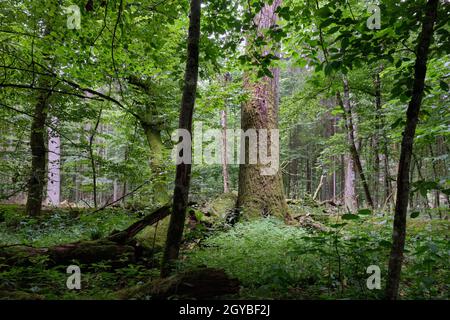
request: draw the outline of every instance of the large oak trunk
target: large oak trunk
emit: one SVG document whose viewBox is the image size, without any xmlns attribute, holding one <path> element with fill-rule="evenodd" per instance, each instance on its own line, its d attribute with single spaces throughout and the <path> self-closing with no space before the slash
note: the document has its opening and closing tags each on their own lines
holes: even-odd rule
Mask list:
<svg viewBox="0 0 450 320">
<path fill-rule="evenodd" d="M 237 205 L 243 212 L 244 216 L 276 215 L 282 217 L 286 217 L 288 211 L 285 199 L 281 174 L 279 171 L 273 175 L 262 175 L 261 172 L 262 165 L 259 158 L 257 164 L 248 164 L 247 159 L 250 145 L 245 148 L 245 155 L 246 163 L 240 165 L 239 180 L 239 193 Z M 279 68 L 271 68 L 272 77 L 264 77 L 256 81 L 251 81 L 251 75 L 247 74 L 244 85 L 251 96 L 248 102 L 243 104 L 241 114 L 241 128 L 244 132 L 250 129 L 259 131 L 261 129 L 278 129 L 278 102 Z M 254 20 L 259 30 L 266 29 L 276 24 L 277 18 L 275 12 L 282 2 L 279 0 L 275 0 L 271 5 L 266 4 Z M 270 150 L 270 143 L 280 143 L 268 140 L 268 144 L 267 149 Z"/>
</svg>

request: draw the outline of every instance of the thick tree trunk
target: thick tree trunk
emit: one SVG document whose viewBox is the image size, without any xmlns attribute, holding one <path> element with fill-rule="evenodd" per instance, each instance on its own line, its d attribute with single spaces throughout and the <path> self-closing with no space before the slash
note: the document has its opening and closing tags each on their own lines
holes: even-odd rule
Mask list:
<svg viewBox="0 0 450 320">
<path fill-rule="evenodd" d="M 28 184 L 28 196 L 26 206 L 26 213 L 31 216 L 36 216 L 40 215 L 42 206 L 46 172 L 46 151 L 45 142 L 47 135 L 45 126 L 48 110 L 48 101 L 52 93 L 48 91 L 42 91 L 39 95 L 34 109 L 31 130 L 30 143 L 32 158 L 31 174 Z M 48 81 L 42 81 L 43 83 L 48 84 Z"/>
<path fill-rule="evenodd" d="M 161 269 L 161 277 L 168 277 L 172 268 L 172 263 L 178 258 L 185 222 L 186 211 L 188 204 L 189 189 L 190 185 L 192 160 L 188 163 L 177 164 L 173 202 L 173 211 L 171 215 L 164 254 Z M 191 0 L 190 5 L 190 19 L 188 39 L 187 60 L 184 84 L 179 121 L 179 128 L 186 130 L 192 135 L 192 120 L 196 97 L 199 63 L 200 22 L 201 16 L 201 0 Z"/>
<path fill-rule="evenodd" d="M 287 205 L 285 199 L 283 185 L 280 171 L 271 175 L 263 175 L 260 170 L 265 167 L 258 158 L 257 164 L 247 163 L 247 157 L 249 156 L 250 146 L 247 147 L 245 141 L 241 141 L 242 145 L 245 149 L 245 153 L 240 155 L 245 159 L 245 164 L 240 164 L 239 181 L 239 194 L 237 204 L 238 208 L 243 211 L 244 216 L 249 217 L 254 217 L 268 215 L 274 215 L 282 217 L 287 217 L 288 213 Z M 255 130 L 261 135 L 261 129 L 265 129 L 270 133 L 271 129 L 278 129 L 278 100 L 279 68 L 271 68 L 272 77 L 265 76 L 255 82 L 250 79 L 251 75 L 247 74 L 244 85 L 251 95 L 250 99 L 242 106 L 241 123 L 241 128 L 244 132 L 248 130 Z M 259 30 L 265 30 L 275 25 L 277 18 L 275 11 L 281 5 L 281 0 L 275 0 L 271 5 L 266 4 L 254 20 Z M 267 150 L 271 150 L 271 143 L 279 143 L 279 141 L 271 141 L 267 138 Z M 260 144 L 259 148 L 266 148 Z M 278 154 L 270 157 L 278 157 Z"/>
<path fill-rule="evenodd" d="M 409 174 L 413 147 L 414 138 L 423 97 L 429 49 L 433 36 L 435 22 L 437 18 L 437 11 L 439 0 L 429 0 L 426 5 L 424 20 L 418 42 L 416 57 L 414 81 L 411 100 L 408 106 L 406 124 L 402 142 L 397 181 L 397 194 L 394 223 L 393 228 L 393 243 L 390 255 L 388 277 L 386 291 L 386 298 L 393 300 L 398 298 L 399 285 L 404 252 L 406 233 L 406 223 L 407 211 L 410 188 Z"/>
<path fill-rule="evenodd" d="M 144 131 L 147 141 L 151 151 L 151 169 L 157 173 L 160 169 L 161 164 L 162 166 L 162 161 L 163 147 L 161 135 L 161 131 L 154 126 L 145 122 L 141 122 L 141 125 Z"/>
</svg>

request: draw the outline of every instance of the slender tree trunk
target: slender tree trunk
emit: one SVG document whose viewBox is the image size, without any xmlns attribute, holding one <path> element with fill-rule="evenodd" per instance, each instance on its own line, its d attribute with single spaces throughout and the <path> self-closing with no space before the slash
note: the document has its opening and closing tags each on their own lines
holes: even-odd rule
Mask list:
<svg viewBox="0 0 450 320">
<path fill-rule="evenodd" d="M 389 142 L 385 130 L 385 117 L 384 113 L 382 109 L 382 92 L 381 85 L 380 72 L 383 68 L 382 65 L 375 75 L 374 86 L 375 86 L 376 106 L 377 122 L 376 145 L 376 171 L 377 183 L 381 182 L 381 163 L 383 163 L 383 168 L 384 196 L 383 203 L 389 206 L 390 200 L 388 199 L 394 199 L 391 195 L 392 189 L 391 179 L 389 169 L 389 155 L 388 146 Z M 381 198 L 381 196 L 377 194 L 380 188 L 376 187 L 377 191 L 376 196 Z M 382 202 L 378 201 L 378 206 Z"/>
<path fill-rule="evenodd" d="M 333 157 L 333 167 L 332 184 L 332 198 L 333 202 L 336 202 L 336 186 L 337 182 L 336 167 L 336 159 L 337 158 Z"/>
<path fill-rule="evenodd" d="M 339 93 L 338 94 L 339 103 L 343 109 L 344 113 L 345 121 L 349 140 L 350 148 L 350 152 L 360 177 L 363 187 L 367 203 L 372 209 L 374 206 L 367 181 L 363 170 L 355 139 L 350 100 L 349 93 L 348 81 L 344 77 L 344 101 L 343 103 Z"/>
<path fill-rule="evenodd" d="M 282 217 L 287 217 L 288 213 L 287 205 L 285 200 L 283 184 L 280 171 L 272 175 L 261 175 L 261 168 L 265 167 L 258 158 L 258 164 L 241 164 L 239 175 L 239 194 L 237 204 L 238 208 L 242 209 L 245 216 L 276 215 Z M 250 80 L 251 76 L 247 74 L 244 85 L 251 94 L 251 99 L 242 106 L 241 128 L 244 132 L 250 129 L 255 130 L 261 135 L 261 129 L 267 129 L 269 133 L 273 129 L 278 129 L 278 90 L 280 71 L 278 68 L 271 68 L 272 77 L 265 76 L 256 82 Z M 276 9 L 281 5 L 281 0 L 274 0 L 272 4 L 266 4 L 254 20 L 258 28 L 258 31 L 266 30 L 275 25 L 277 20 Z M 241 141 L 245 150 L 244 159 L 246 159 L 249 153 L 249 149 L 245 145 L 245 141 Z M 272 143 L 279 143 L 279 141 L 271 141 L 267 139 L 269 151 Z M 272 157 L 277 157 L 280 155 L 271 155 Z"/>
<path fill-rule="evenodd" d="M 344 158 L 344 165 L 346 164 L 344 170 L 345 174 L 344 179 L 344 204 L 347 209 L 351 212 L 356 211 L 358 206 L 357 202 L 356 191 L 356 184 L 355 182 L 356 178 L 354 162 L 351 156 L 346 155 Z"/>
<path fill-rule="evenodd" d="M 409 182 L 410 181 L 414 181 L 414 176 L 415 162 L 411 161 L 410 170 Z M 410 209 L 414 209 L 414 198 L 415 197 L 411 196 L 409 198 L 409 207 Z"/>
<path fill-rule="evenodd" d="M 39 95 L 34 110 L 31 128 L 30 143 L 32 158 L 31 174 L 28 184 L 28 196 L 26 206 L 26 213 L 31 216 L 36 216 L 40 215 L 42 206 L 45 183 L 46 167 L 46 151 L 45 142 L 47 134 L 45 126 L 48 110 L 48 102 L 51 95 L 51 91 L 42 91 Z M 48 86 L 49 81 L 45 79 L 41 82 Z"/>
<path fill-rule="evenodd" d="M 230 192 L 230 181 L 228 169 L 228 154 L 230 150 L 228 150 L 228 141 L 227 132 L 228 126 L 227 121 L 228 123 L 227 104 L 227 100 L 225 97 L 224 102 L 224 110 L 220 111 L 221 122 L 222 134 L 222 165 L 223 187 L 224 193 Z M 224 87 L 226 88 L 229 82 L 231 82 L 231 76 L 228 72 L 224 76 Z"/>
<path fill-rule="evenodd" d="M 48 147 L 48 171 L 47 194 L 47 201 L 49 205 L 55 206 L 59 206 L 60 202 L 60 196 L 61 174 L 60 176 L 61 142 L 59 133 L 54 130 L 50 128 L 48 134 L 49 134 Z M 57 127 L 58 123 L 58 119 L 54 118 L 52 120 L 52 126 Z"/>
<path fill-rule="evenodd" d="M 95 136 L 97 132 L 100 123 L 102 112 L 102 108 L 99 112 L 95 125 L 93 129 L 89 138 L 89 153 L 91 165 L 92 178 L 93 182 L 93 196 L 94 208 L 98 207 L 97 199 L 98 201 L 97 192 L 97 171 L 96 164 L 93 147 L 94 143 Z"/>
<path fill-rule="evenodd" d="M 434 180 L 437 181 L 439 180 L 439 177 L 437 165 L 435 159 L 434 161 L 435 156 L 434 154 L 432 145 L 429 146 L 430 155 L 433 160 L 432 161 L 432 165 Z M 439 190 L 435 190 L 434 208 L 437 208 L 439 211 L 440 203 L 440 192 Z M 437 140 L 438 144 L 437 147 L 439 147 L 439 140 Z M 439 149 L 438 152 L 439 154 Z"/>
<path fill-rule="evenodd" d="M 422 162 L 419 162 L 419 161 L 416 155 L 413 152 L 413 157 L 415 165 L 419 179 L 423 181 L 424 179 L 424 177 L 422 173 Z M 424 198 L 424 201 L 423 201 L 425 209 L 430 209 L 430 202 L 428 198 L 428 197 L 427 193 L 423 198 Z M 430 211 L 428 210 L 428 212 L 430 219 L 432 219 L 432 215 Z M 417 191 L 417 195 L 418 199 L 420 197 L 420 193 L 418 192 Z M 412 177 L 410 181 L 414 181 L 412 179 Z"/>
<path fill-rule="evenodd" d="M 402 142 L 397 181 L 397 194 L 394 223 L 393 228 L 393 243 L 390 255 L 388 277 L 386 291 L 386 298 L 393 300 L 398 298 L 399 287 L 406 235 L 406 222 L 408 201 L 410 189 L 409 173 L 411 162 L 414 138 L 423 97 L 429 49 L 433 36 L 434 26 L 437 16 L 437 11 L 439 0 L 429 0 L 426 5 L 425 14 L 422 30 L 419 37 L 416 57 L 414 81 L 411 100 L 408 106 L 406 124 Z"/>
<path fill-rule="evenodd" d="M 312 181 L 311 166 L 310 161 L 311 161 L 309 157 L 310 156 L 308 152 L 306 162 L 306 169 L 305 167 L 306 175 L 306 192 L 308 195 L 312 195 Z"/>
<path fill-rule="evenodd" d="M 200 23 L 201 13 L 201 0 L 191 0 L 190 5 L 190 19 L 187 45 L 187 59 L 183 91 L 179 121 L 179 128 L 186 130 L 192 134 L 192 121 L 197 89 L 199 62 Z M 172 268 L 172 263 L 178 258 L 184 227 L 187 208 L 191 175 L 191 166 L 192 160 L 187 163 L 177 164 L 173 202 L 173 207 L 168 230 L 166 244 L 161 269 L 161 277 L 168 277 Z"/>
<path fill-rule="evenodd" d="M 117 179 L 114 179 L 113 184 L 113 191 L 112 200 L 114 203 L 117 202 L 118 196 L 118 191 L 119 187 L 117 181 Z"/>
<path fill-rule="evenodd" d="M 221 117 L 222 137 L 222 165 L 223 185 L 223 189 L 224 193 L 226 193 L 230 192 L 229 185 L 228 161 L 227 130 L 227 114 L 226 110 L 222 110 L 220 113 L 221 113 Z"/>
<path fill-rule="evenodd" d="M 291 130 L 289 141 L 289 151 L 290 155 L 294 154 L 295 158 L 290 160 L 289 165 L 289 172 L 287 181 L 288 189 L 287 193 L 290 198 L 298 198 L 299 191 L 298 189 L 299 161 L 297 155 L 298 151 L 299 152 L 298 148 L 300 145 L 299 136 L 300 134 L 298 125 Z"/>
</svg>

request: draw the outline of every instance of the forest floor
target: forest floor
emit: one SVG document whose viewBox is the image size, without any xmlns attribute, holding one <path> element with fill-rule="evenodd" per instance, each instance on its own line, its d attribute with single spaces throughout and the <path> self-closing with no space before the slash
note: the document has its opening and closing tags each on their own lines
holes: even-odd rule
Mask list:
<svg viewBox="0 0 450 320">
<path fill-rule="evenodd" d="M 200 210 L 191 211 L 197 221 L 189 220 L 184 238 L 181 258 L 177 268 L 178 272 L 204 266 L 223 269 L 230 276 L 240 281 L 241 289 L 238 295 L 222 297 L 239 299 L 382 299 L 382 290 L 368 290 L 366 283 L 368 277 L 367 268 L 374 265 L 380 267 L 382 286 L 386 276 L 392 229 L 392 215 L 374 214 L 364 209 L 357 215 L 347 215 L 321 207 L 294 205 L 290 209 L 302 217 L 307 214 L 323 225 L 325 229 L 288 225 L 274 218 L 266 218 L 238 223 L 232 227 L 223 222 L 212 221 L 212 217 L 203 216 Z M 107 261 L 86 265 L 79 265 L 82 273 L 82 290 L 69 290 L 66 286 L 67 275 L 65 265 L 48 268 L 42 259 L 36 259 L 31 266 L 9 266 L 0 261 L 0 298 L 49 299 L 115 299 L 119 290 L 143 284 L 159 277 L 159 265 L 168 219 L 161 222 L 157 228 L 151 226 L 138 234 L 137 239 L 146 250 L 143 259 L 123 267 L 114 267 Z M 49 209 L 38 219 L 25 217 L 23 206 L 1 205 L 0 210 L 0 246 L 23 244 L 38 247 L 43 247 L 90 239 L 94 240 L 110 234 L 114 230 L 122 230 L 146 214 L 148 210 L 127 210 L 120 208 L 107 209 L 97 212 L 85 209 Z M 449 262 L 449 220 L 421 215 L 408 221 L 408 233 L 405 262 L 400 293 L 402 299 L 448 299 L 450 281 Z"/>
</svg>

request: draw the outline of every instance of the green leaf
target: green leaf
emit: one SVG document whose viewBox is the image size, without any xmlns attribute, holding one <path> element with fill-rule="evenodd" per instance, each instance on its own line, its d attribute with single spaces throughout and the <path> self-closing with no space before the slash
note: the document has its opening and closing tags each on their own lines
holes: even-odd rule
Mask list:
<svg viewBox="0 0 450 320">
<path fill-rule="evenodd" d="M 379 245 L 386 248 L 390 248 L 392 245 L 390 241 L 385 240 L 381 240 L 379 243 Z"/>
<path fill-rule="evenodd" d="M 410 217 L 413 219 L 417 218 L 418 216 L 419 218 L 420 212 L 416 211 L 416 212 L 411 213 Z"/>
<path fill-rule="evenodd" d="M 394 129 L 400 126 L 405 124 L 405 122 L 403 118 L 403 117 L 399 118 L 391 125 L 392 130 L 393 129 Z"/>
<path fill-rule="evenodd" d="M 346 223 L 340 223 L 338 224 L 332 224 L 330 227 L 335 229 L 341 227 L 345 226 L 346 225 L 348 224 Z"/>
<path fill-rule="evenodd" d="M 326 18 L 330 17 L 331 13 L 331 11 L 329 7 L 323 7 L 321 8 L 317 11 L 317 15 L 322 18 Z"/>
<path fill-rule="evenodd" d="M 358 215 L 352 214 L 344 214 L 342 217 L 343 220 L 355 220 L 359 219 Z"/>
<path fill-rule="evenodd" d="M 358 211 L 358 215 L 371 215 L 372 213 L 373 212 L 369 209 L 363 209 Z"/>
<path fill-rule="evenodd" d="M 448 92 L 450 89 L 448 83 L 447 83 L 442 80 L 440 82 L 440 88 L 445 91 Z"/>
</svg>

